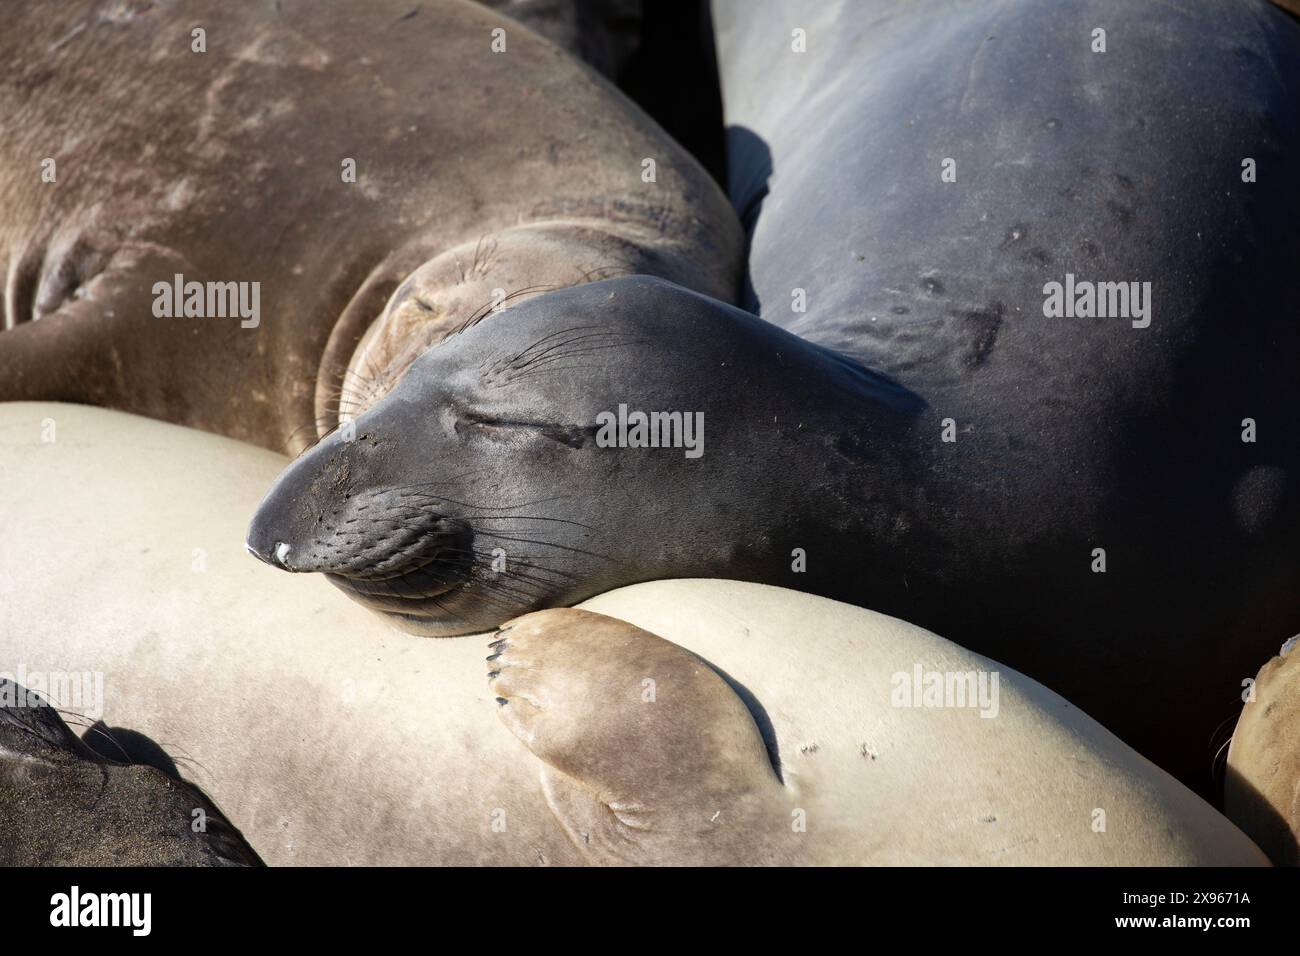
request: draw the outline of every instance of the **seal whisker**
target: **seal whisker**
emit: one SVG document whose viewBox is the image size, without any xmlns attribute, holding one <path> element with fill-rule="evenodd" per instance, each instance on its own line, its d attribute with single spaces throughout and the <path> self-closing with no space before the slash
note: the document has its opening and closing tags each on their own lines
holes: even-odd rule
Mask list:
<svg viewBox="0 0 1300 956">
<path fill-rule="evenodd" d="M 462 323 L 442 338 L 439 342 L 445 342 L 455 336 L 461 334 L 476 325 L 494 310 L 524 295 L 554 291 L 561 286 L 550 284 L 525 287 L 512 291 L 498 301 L 490 301 L 479 307 Z"/>
<path fill-rule="evenodd" d="M 575 372 L 588 371 L 598 367 L 590 365 L 570 365 L 551 368 L 543 368 L 529 371 L 523 374 L 511 376 L 506 384 L 513 384 L 544 375 L 553 375 L 563 372 Z"/>
<path fill-rule="evenodd" d="M 505 370 L 519 371 L 545 359 L 553 359 L 603 349 L 643 343 L 638 340 L 618 337 L 615 333 L 603 330 L 590 332 L 557 342 L 552 343 L 546 348 L 539 351 L 522 353 L 500 366 Z M 610 339 L 614 340 L 602 344 L 578 345 L 593 339 Z"/>
<path fill-rule="evenodd" d="M 592 364 L 560 365 L 561 362 L 605 350 L 623 347 L 611 345 L 609 346 L 595 346 L 582 350 L 559 354 L 529 364 L 518 369 L 509 371 L 506 378 L 506 384 L 511 384 L 529 377 L 543 371 L 552 372 L 567 370 L 585 370 L 600 367 Z"/>
<path fill-rule="evenodd" d="M 501 511 L 516 508 L 527 507 L 537 504 L 548 504 L 558 501 L 567 500 L 567 496 L 554 496 L 549 498 L 535 499 L 524 502 L 498 506 L 491 506 L 467 502 L 428 493 L 410 493 L 409 497 L 421 497 L 430 498 L 459 506 L 487 510 Z M 381 489 L 380 493 L 393 489 Z"/>
<path fill-rule="evenodd" d="M 208 766 L 199 760 L 189 755 L 182 748 L 160 741 L 159 746 L 175 764 L 182 764 L 198 768 L 211 779 L 216 777 Z"/>
<path fill-rule="evenodd" d="M 516 371 L 520 371 L 544 361 L 587 354 L 606 349 L 644 343 L 634 339 L 621 339 L 599 343 L 579 344 L 589 338 L 585 336 L 573 340 L 560 343 L 544 352 L 528 356 L 518 362 L 512 363 L 511 368 Z M 606 337 L 602 335 L 592 337 Z"/>
<path fill-rule="evenodd" d="M 561 524 L 592 531 L 597 530 L 592 526 L 568 519 L 555 518 L 540 516 L 508 515 L 495 516 L 487 515 L 471 515 L 461 515 L 462 520 L 471 521 L 491 521 L 520 520 Z M 500 529 L 508 531 L 513 529 Z M 514 529 L 518 530 L 528 530 L 526 529 Z"/>
<path fill-rule="evenodd" d="M 504 363 L 509 365 L 520 360 L 533 350 L 557 337 L 576 331 L 598 330 L 605 327 L 592 324 L 591 326 L 578 326 L 564 329 L 550 333 L 536 340 Z"/>
<path fill-rule="evenodd" d="M 527 571 L 537 571 L 555 578 L 570 581 L 578 580 L 578 575 L 547 566 L 537 565 L 516 560 L 510 563 L 510 569 L 504 573 L 512 579 L 541 586 L 548 586 L 557 582 L 540 576 L 527 573 Z"/>
<path fill-rule="evenodd" d="M 615 560 L 608 556 L 578 548 L 525 538 L 518 538 L 489 532 L 489 537 L 501 540 L 535 544 L 586 556 L 599 558 L 609 561 Z"/>
<path fill-rule="evenodd" d="M 511 367 L 520 362 L 525 365 L 550 355 L 556 351 L 586 340 L 610 336 L 616 334 L 599 326 L 583 327 L 583 329 L 591 330 L 579 335 L 553 343 L 540 351 L 534 353 L 531 349 L 523 351 L 508 363 Z M 555 338 L 555 336 L 549 336 L 544 341 Z"/>
<path fill-rule="evenodd" d="M 303 431 L 308 429 L 317 432 L 316 436 L 309 442 L 299 454 L 304 453 L 319 444 L 340 428 L 342 423 L 335 420 L 332 426 L 322 434 L 318 430 L 324 422 L 317 418 L 313 423 L 305 424 L 291 431 L 288 437 L 284 440 L 283 447 L 287 449 L 292 449 L 299 436 Z"/>
<path fill-rule="evenodd" d="M 605 345 L 594 345 L 577 348 L 531 359 L 525 364 L 511 370 L 511 379 L 525 372 L 540 370 L 556 364 L 562 361 L 616 348 L 623 348 L 625 343 L 614 343 Z"/>
<path fill-rule="evenodd" d="M 97 726 L 98 721 L 93 721 L 84 715 L 73 711 L 69 711 L 51 704 L 52 709 L 62 717 L 65 722 L 83 728 L 88 733 L 92 733 L 104 739 L 114 746 L 122 755 L 124 759 L 121 763 L 128 764 L 133 763 L 129 753 L 116 738 L 106 728 Z M 115 758 L 109 757 L 95 750 L 100 756 L 115 763 L 119 763 Z"/>
</svg>

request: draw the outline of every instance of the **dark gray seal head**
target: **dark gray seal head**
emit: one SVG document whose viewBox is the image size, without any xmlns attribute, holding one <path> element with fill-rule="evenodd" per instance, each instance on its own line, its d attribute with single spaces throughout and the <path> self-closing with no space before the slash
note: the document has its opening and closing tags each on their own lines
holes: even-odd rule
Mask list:
<svg viewBox="0 0 1300 956">
<path fill-rule="evenodd" d="M 481 631 L 529 610 L 568 605 L 621 585 L 668 577 L 729 577 L 790 585 L 793 549 L 818 547 L 857 555 L 852 562 L 820 561 L 805 577 L 807 589 L 848 597 L 868 566 L 861 541 L 882 557 L 907 529 L 902 456 L 919 401 L 884 378 L 742 311 L 658 279 L 638 276 L 610 279 L 529 299 L 450 337 L 421 355 L 386 397 L 296 460 L 271 489 L 252 522 L 247 545 L 255 555 L 288 571 L 324 573 L 350 595 L 419 634 L 450 635 Z"/>
<path fill-rule="evenodd" d="M 43 697 L 7 679 L 0 679 L 0 866 L 259 866 L 262 862 L 243 837 L 198 788 L 149 765 L 115 761 L 102 756 L 79 739 Z"/>
</svg>

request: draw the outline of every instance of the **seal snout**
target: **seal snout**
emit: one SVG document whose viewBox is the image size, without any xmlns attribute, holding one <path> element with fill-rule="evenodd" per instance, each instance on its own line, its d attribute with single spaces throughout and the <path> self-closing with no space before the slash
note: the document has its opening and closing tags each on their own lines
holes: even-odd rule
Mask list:
<svg viewBox="0 0 1300 956">
<path fill-rule="evenodd" d="M 257 559 L 277 569 L 293 572 L 331 571 L 345 561 L 362 535 L 358 533 L 366 525 L 357 510 L 369 495 L 366 490 L 372 481 L 365 453 L 370 446 L 360 442 L 344 442 L 332 436 L 304 452 L 286 468 L 266 494 L 249 524 L 245 542 L 246 550 Z"/>
<path fill-rule="evenodd" d="M 250 536 L 245 543 L 246 550 L 253 556 L 266 563 L 284 570 L 293 570 L 289 565 L 287 559 L 293 547 L 287 542 L 279 541 L 264 550 L 259 549 Z"/>
<path fill-rule="evenodd" d="M 295 573 L 318 572 L 365 607 L 402 618 L 422 621 L 440 613 L 449 595 L 466 585 L 473 575 L 476 557 L 472 524 L 446 511 L 456 504 L 376 474 L 366 458 L 371 445 L 357 441 L 349 445 L 327 440 L 293 462 L 270 489 L 250 523 L 245 544 L 250 554 L 274 568 Z"/>
<path fill-rule="evenodd" d="M 251 523 L 246 536 L 245 547 L 249 554 L 261 561 L 280 570 L 291 571 L 316 569 L 294 567 L 290 559 L 296 550 L 291 540 L 284 540 L 291 536 L 291 529 L 286 527 L 274 497 L 274 488 L 272 493 L 258 510 Z"/>
</svg>

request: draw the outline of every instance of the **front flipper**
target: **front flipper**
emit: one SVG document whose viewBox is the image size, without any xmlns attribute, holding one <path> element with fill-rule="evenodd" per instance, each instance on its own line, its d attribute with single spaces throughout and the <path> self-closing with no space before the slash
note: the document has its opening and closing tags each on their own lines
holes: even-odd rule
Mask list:
<svg viewBox="0 0 1300 956">
<path fill-rule="evenodd" d="M 149 346 L 151 340 L 165 339 L 168 332 L 183 346 L 192 347 L 193 331 L 154 317 L 154 284 L 188 268 L 184 259 L 172 251 L 147 244 L 123 246 L 112 250 L 77 238 L 55 242 L 48 251 L 34 253 L 19 261 L 4 285 L 3 330 L 0 334 L 0 401 L 56 401 L 93 404 L 139 412 L 139 364 L 146 360 L 165 365 L 167 349 Z"/>
<path fill-rule="evenodd" d="M 739 697 L 705 662 L 676 645 L 617 619 L 574 608 L 531 613 L 501 627 L 488 660 L 490 684 L 499 701 L 502 721 L 544 762 L 542 781 L 550 807 L 576 845 L 595 862 L 657 864 L 756 864 L 786 862 L 791 852 L 789 805 L 754 720 Z"/>
</svg>

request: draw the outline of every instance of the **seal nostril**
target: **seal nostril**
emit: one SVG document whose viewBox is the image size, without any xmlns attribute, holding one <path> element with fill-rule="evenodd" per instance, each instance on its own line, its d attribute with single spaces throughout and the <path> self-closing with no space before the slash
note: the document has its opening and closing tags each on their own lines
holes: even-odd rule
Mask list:
<svg viewBox="0 0 1300 956">
<path fill-rule="evenodd" d="M 245 542 L 245 548 L 248 553 L 258 560 L 273 566 L 277 565 L 275 558 L 267 552 L 264 545 L 260 546 L 254 543 L 256 536 L 250 535 Z"/>
<path fill-rule="evenodd" d="M 266 563 L 285 570 L 291 570 L 286 563 L 287 558 L 292 548 L 288 543 L 277 541 L 272 546 L 268 543 L 254 544 L 255 540 L 266 542 L 254 534 L 245 540 L 245 547 L 249 554 Z"/>
</svg>

